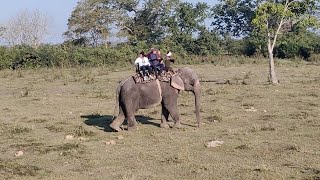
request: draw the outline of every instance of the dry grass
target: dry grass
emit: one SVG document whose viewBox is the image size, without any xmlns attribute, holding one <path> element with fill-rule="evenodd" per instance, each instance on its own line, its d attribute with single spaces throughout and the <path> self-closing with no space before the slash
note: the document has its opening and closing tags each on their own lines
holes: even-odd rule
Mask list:
<svg viewBox="0 0 320 180">
<path fill-rule="evenodd" d="M 224 84 L 202 83 L 202 118 L 204 125 L 199 129 L 194 127 L 195 121 L 193 98 L 192 93 L 181 93 L 178 104 L 183 124 L 183 129 L 159 129 L 160 107 L 138 111 L 139 130 L 135 132 L 122 132 L 118 133 L 108 132 L 108 125 L 112 119 L 116 87 L 119 81 L 132 73 L 134 69 L 124 69 L 114 72 L 104 68 L 47 69 L 10 71 L 0 71 L 0 115 L 0 154 L 0 179 L 121 179 L 125 180 L 144 179 L 312 179 L 320 179 L 320 109 L 320 78 L 318 66 L 286 62 L 278 64 L 277 71 L 281 84 L 277 86 L 267 85 L 267 65 L 263 63 L 255 64 L 241 64 L 230 66 L 202 65 L 190 66 L 200 74 L 202 80 L 228 80 L 235 83 Z M 220 147 L 206 148 L 205 143 L 212 140 L 220 140 L 225 142 Z M 25 155 L 18 157 L 13 155 L 18 151 L 23 151 Z M 116 144 L 108 145 L 104 142 L 114 140 Z M 66 135 L 73 135 L 74 139 L 66 139 Z"/>
</svg>

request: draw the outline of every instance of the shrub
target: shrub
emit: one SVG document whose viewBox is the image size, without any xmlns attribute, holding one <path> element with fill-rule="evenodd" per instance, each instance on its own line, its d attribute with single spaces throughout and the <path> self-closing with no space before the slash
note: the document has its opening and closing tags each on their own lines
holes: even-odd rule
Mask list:
<svg viewBox="0 0 320 180">
<path fill-rule="evenodd" d="M 306 60 L 313 63 L 320 64 L 320 54 L 311 54 L 309 58 Z"/>
<path fill-rule="evenodd" d="M 281 42 L 278 47 L 275 48 L 275 53 L 274 53 L 276 57 L 284 59 L 285 58 L 293 58 L 299 54 L 299 46 L 295 43 L 288 41 L 290 42 L 284 41 L 286 42 Z"/>
<path fill-rule="evenodd" d="M 10 67 L 12 63 L 12 60 L 13 58 L 11 53 L 8 52 L 10 51 L 7 47 L 1 46 L 0 49 L 0 70 L 2 69 L 6 69 Z"/>
<path fill-rule="evenodd" d="M 13 56 L 11 60 L 11 67 L 12 69 L 23 68 L 31 68 L 40 67 L 42 64 L 42 62 L 36 50 L 30 46 L 26 45 L 18 45 L 20 46 L 16 46 L 11 49 L 12 50 L 11 52 Z"/>
</svg>

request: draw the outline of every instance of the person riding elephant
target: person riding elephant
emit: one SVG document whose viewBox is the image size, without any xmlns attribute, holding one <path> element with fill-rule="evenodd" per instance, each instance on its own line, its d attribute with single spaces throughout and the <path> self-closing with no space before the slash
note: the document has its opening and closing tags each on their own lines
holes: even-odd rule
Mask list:
<svg viewBox="0 0 320 180">
<path fill-rule="evenodd" d="M 150 63 L 147 57 L 146 57 L 144 52 L 142 52 L 144 51 L 140 52 L 138 58 L 136 59 L 134 64 L 138 66 L 138 69 L 142 71 L 142 74 L 145 80 L 146 75 L 147 77 L 147 72 L 145 71 L 148 71 L 148 73 L 151 73 L 152 70 L 150 66 Z"/>
<path fill-rule="evenodd" d="M 160 127 L 169 128 L 167 121 L 170 114 L 175 123 L 175 127 L 181 127 L 177 103 L 177 98 L 180 91 L 189 91 L 193 92 L 195 99 L 195 112 L 198 126 L 202 125 L 201 124 L 200 119 L 200 82 L 198 77 L 196 73 L 191 69 L 187 67 L 177 69 L 177 74 L 173 75 L 170 82 L 162 82 L 157 79 L 149 83 L 141 84 L 134 81 L 133 77 L 130 77 L 121 81 L 117 88 L 116 93 L 115 117 L 110 125 L 111 128 L 116 131 L 120 131 L 122 129 L 120 127 L 123 123 L 126 118 L 128 122 L 128 130 L 132 130 L 137 129 L 137 122 L 134 115 L 139 109 L 145 109 L 154 107 L 161 104 L 162 110 L 161 122 Z"/>
<path fill-rule="evenodd" d="M 158 74 L 158 67 L 159 69 L 159 74 L 161 74 L 162 73 L 164 68 L 164 64 L 162 62 L 161 54 L 160 50 L 154 49 L 156 48 L 152 48 L 149 50 L 151 50 L 148 54 L 147 56 L 150 62 L 152 68 L 155 74 Z"/>
<path fill-rule="evenodd" d="M 171 66 L 171 63 L 174 63 L 175 61 L 172 57 L 172 52 L 170 51 L 168 51 L 166 55 L 165 64 L 164 62 L 165 66 L 165 70 L 166 72 L 171 71 L 173 70 Z"/>
</svg>

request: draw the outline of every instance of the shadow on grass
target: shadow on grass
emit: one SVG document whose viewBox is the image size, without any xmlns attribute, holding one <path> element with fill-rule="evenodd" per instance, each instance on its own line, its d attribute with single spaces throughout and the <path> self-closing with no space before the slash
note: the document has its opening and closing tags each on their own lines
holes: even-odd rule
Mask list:
<svg viewBox="0 0 320 180">
<path fill-rule="evenodd" d="M 87 119 L 83 122 L 87 125 L 90 126 L 94 126 L 107 132 L 113 132 L 113 130 L 109 127 L 113 120 L 113 116 L 109 115 L 89 114 L 91 115 L 82 115 L 81 118 L 85 118 Z M 137 121 L 141 123 L 142 124 L 152 125 L 155 126 L 160 127 L 160 124 L 158 123 L 153 122 L 152 120 L 156 120 L 154 119 L 149 117 L 138 115 L 139 116 L 135 116 Z M 123 124 L 123 125 L 127 125 L 127 121 L 125 120 Z"/>
</svg>

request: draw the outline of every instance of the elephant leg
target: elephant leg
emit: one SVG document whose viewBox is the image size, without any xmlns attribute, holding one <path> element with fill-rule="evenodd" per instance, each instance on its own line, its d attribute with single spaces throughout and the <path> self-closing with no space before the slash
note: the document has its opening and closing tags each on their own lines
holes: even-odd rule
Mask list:
<svg viewBox="0 0 320 180">
<path fill-rule="evenodd" d="M 169 128 L 169 126 L 167 122 L 168 121 L 169 113 L 169 112 L 166 107 L 162 104 L 162 109 L 161 122 L 160 127 L 163 128 Z"/>
<path fill-rule="evenodd" d="M 137 130 L 138 128 L 137 129 L 137 124 L 138 124 L 135 118 L 134 114 L 130 114 L 130 116 L 129 114 L 127 118 L 128 122 L 128 129 L 129 131 L 133 130 Z"/>
<path fill-rule="evenodd" d="M 177 109 L 177 104 L 173 104 L 175 105 L 172 105 L 172 107 L 168 109 L 170 114 L 174 121 L 174 127 L 176 128 L 180 128 L 182 127 L 181 124 L 179 116 L 178 107 Z"/>
<path fill-rule="evenodd" d="M 110 125 L 110 127 L 114 130 L 118 132 L 119 131 L 121 131 L 121 128 L 120 127 L 123 123 L 125 119 L 125 116 L 123 112 L 121 107 L 120 106 L 119 113 L 119 114 L 113 121 Z"/>
<path fill-rule="evenodd" d="M 163 99 L 165 108 L 167 109 L 175 123 L 174 126 L 175 127 L 179 128 L 181 127 L 181 123 L 180 122 L 178 109 L 177 102 L 177 94 L 176 97 L 165 98 Z"/>
<path fill-rule="evenodd" d="M 139 107 L 138 109 L 138 103 L 137 105 L 138 100 L 132 99 L 134 100 L 129 101 L 125 104 L 124 104 L 126 115 L 127 120 L 128 124 L 127 126 L 129 131 L 132 130 L 136 130 L 137 128 L 138 123 L 137 122 L 134 115 L 136 111 L 138 111 Z"/>
</svg>

